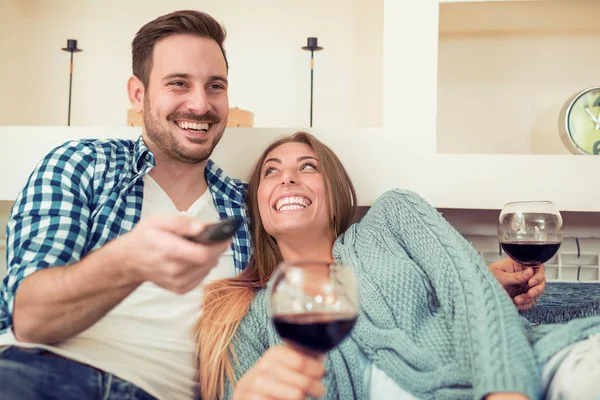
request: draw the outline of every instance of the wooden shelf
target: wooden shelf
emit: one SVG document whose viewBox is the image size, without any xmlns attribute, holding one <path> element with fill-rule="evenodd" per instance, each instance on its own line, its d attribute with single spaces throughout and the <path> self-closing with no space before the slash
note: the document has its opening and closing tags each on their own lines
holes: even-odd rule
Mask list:
<svg viewBox="0 0 600 400">
<path fill-rule="evenodd" d="M 515 34 L 577 32 L 600 32 L 600 25 L 597 20 L 600 12 L 600 2 L 593 0 L 525 0 L 523 1 L 464 1 L 440 2 L 440 11 L 439 32 L 441 36 L 452 34 L 478 34 L 511 33 Z"/>
</svg>

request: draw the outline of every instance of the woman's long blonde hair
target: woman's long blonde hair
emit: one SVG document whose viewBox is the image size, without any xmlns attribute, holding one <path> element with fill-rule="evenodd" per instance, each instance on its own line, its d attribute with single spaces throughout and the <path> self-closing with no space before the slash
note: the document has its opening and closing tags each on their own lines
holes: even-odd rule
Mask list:
<svg viewBox="0 0 600 400">
<path fill-rule="evenodd" d="M 276 148 L 287 143 L 304 143 L 311 147 L 316 154 L 319 161 L 319 167 L 325 181 L 329 205 L 330 227 L 336 238 L 352 224 L 356 203 L 356 195 L 354 187 L 347 172 L 334 152 L 312 135 L 304 132 L 298 132 L 277 140 L 265 149 L 255 166 L 250 177 L 246 199 L 250 221 L 250 227 L 253 250 L 253 255 L 247 267 L 238 276 L 213 282 L 205 287 L 202 316 L 196 326 L 196 350 L 199 373 L 199 391 L 203 400 L 216 400 L 223 399 L 225 384 L 228 379 L 234 385 L 236 380 L 232 361 L 237 361 L 232 341 L 241 320 L 246 314 L 257 290 L 264 288 L 275 268 L 283 260 L 275 239 L 264 230 L 258 208 L 257 195 L 263 164 L 268 154 Z"/>
</svg>

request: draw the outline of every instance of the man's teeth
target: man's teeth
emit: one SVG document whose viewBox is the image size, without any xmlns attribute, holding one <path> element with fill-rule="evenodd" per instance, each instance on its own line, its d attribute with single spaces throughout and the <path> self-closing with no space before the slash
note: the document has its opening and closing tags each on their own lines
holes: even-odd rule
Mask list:
<svg viewBox="0 0 600 400">
<path fill-rule="evenodd" d="M 207 131 L 209 127 L 209 123 L 200 123 L 185 121 L 177 121 L 177 125 L 182 129 L 196 130 L 198 131 L 200 130 Z"/>
<path fill-rule="evenodd" d="M 285 197 L 280 199 L 276 202 L 275 209 L 278 211 L 293 210 L 300 209 L 308 207 L 312 202 L 306 198 L 297 196 L 292 197 Z"/>
</svg>

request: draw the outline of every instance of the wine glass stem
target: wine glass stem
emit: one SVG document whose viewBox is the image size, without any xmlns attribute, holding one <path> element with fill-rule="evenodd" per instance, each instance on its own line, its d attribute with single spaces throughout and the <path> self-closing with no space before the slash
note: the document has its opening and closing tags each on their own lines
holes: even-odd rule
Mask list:
<svg viewBox="0 0 600 400">
<path fill-rule="evenodd" d="M 532 301 L 533 307 L 531 308 L 536 309 L 537 307 L 537 300 L 535 297 L 533 299 L 532 297 Z M 539 265 L 535 265 L 533 266 L 532 267 L 534 275 L 537 273 Z M 528 290 L 532 288 L 529 285 L 528 284 Z"/>
<path fill-rule="evenodd" d="M 536 297 L 532 298 L 531 319 L 536 324 L 538 324 L 542 321 L 539 321 L 539 316 Z M 533 266 L 534 276 L 538 269 L 537 265 Z M 528 286 L 528 290 L 532 288 Z"/>
</svg>

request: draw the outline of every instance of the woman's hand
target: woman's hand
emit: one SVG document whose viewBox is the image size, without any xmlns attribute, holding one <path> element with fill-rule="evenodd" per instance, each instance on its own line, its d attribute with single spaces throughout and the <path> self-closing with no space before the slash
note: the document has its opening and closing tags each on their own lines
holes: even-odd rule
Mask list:
<svg viewBox="0 0 600 400">
<path fill-rule="evenodd" d="M 528 400 L 530 399 L 526 396 L 520 393 L 493 393 L 493 394 L 486 395 L 485 400 Z"/>
<path fill-rule="evenodd" d="M 545 268 L 542 263 L 535 271 L 532 267 L 527 267 L 514 261 L 509 258 L 506 258 L 488 265 L 488 267 L 497 280 L 504 288 L 513 301 L 517 309 L 524 311 L 530 309 L 534 300 L 544 292 L 546 283 L 545 272 Z"/>
<path fill-rule="evenodd" d="M 322 360 L 302 353 L 287 346 L 277 346 L 269 349 L 251 369 L 238 381 L 233 394 L 233 400 L 304 400 L 307 396 L 320 397 L 325 394 L 325 388 L 321 380 L 326 375 Z"/>
</svg>

